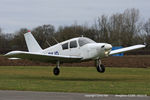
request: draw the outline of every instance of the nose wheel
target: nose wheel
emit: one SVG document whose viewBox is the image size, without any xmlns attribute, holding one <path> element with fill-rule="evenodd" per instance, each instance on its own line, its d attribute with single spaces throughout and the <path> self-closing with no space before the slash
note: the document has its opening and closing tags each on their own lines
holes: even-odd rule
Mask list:
<svg viewBox="0 0 150 100">
<path fill-rule="evenodd" d="M 97 66 L 97 71 L 101 73 L 104 73 L 105 71 L 105 66 L 101 64 L 102 65 Z"/>
<path fill-rule="evenodd" d="M 98 72 L 103 73 L 105 72 L 105 67 L 102 63 L 101 65 L 101 60 L 97 59 L 99 60 L 96 60 L 96 68 Z"/>
</svg>

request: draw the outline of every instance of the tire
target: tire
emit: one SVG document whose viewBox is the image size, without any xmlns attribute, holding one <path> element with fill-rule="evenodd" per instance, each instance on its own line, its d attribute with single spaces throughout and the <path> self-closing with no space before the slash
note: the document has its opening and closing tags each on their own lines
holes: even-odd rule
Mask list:
<svg viewBox="0 0 150 100">
<path fill-rule="evenodd" d="M 53 74 L 55 75 L 59 75 L 60 72 L 59 67 L 58 69 L 57 67 L 53 69 Z"/>
<path fill-rule="evenodd" d="M 97 67 L 97 71 L 101 73 L 104 73 L 105 71 L 105 66 L 101 64 L 102 65 L 98 65 Z"/>
</svg>

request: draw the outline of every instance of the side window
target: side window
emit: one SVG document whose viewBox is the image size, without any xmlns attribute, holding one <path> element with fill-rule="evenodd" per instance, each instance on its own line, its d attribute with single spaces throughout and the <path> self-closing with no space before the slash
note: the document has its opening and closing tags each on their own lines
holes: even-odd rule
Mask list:
<svg viewBox="0 0 150 100">
<path fill-rule="evenodd" d="M 68 49 L 68 43 L 64 43 L 66 44 L 62 44 L 62 48 L 63 50 Z"/>
<path fill-rule="evenodd" d="M 76 48 L 77 46 L 77 44 L 76 39 L 75 41 L 71 41 L 70 44 L 70 48 Z"/>
</svg>

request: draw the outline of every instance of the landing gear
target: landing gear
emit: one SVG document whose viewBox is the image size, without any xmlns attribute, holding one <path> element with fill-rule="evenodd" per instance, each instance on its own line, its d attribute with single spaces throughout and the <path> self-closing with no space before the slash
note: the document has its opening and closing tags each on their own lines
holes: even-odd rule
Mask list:
<svg viewBox="0 0 150 100">
<path fill-rule="evenodd" d="M 96 60 L 96 68 L 98 72 L 103 73 L 105 72 L 105 66 L 101 64 L 101 60 L 97 59 L 99 60 Z"/>
<path fill-rule="evenodd" d="M 97 66 L 97 71 L 101 73 L 104 73 L 105 71 L 105 66 L 101 64 L 102 65 Z"/>
<path fill-rule="evenodd" d="M 60 71 L 59 66 L 59 61 L 57 61 L 57 65 L 56 66 L 53 70 L 53 74 L 55 75 L 59 75 Z"/>
<path fill-rule="evenodd" d="M 60 71 L 59 68 L 55 67 L 53 70 L 54 75 L 59 75 Z"/>
</svg>

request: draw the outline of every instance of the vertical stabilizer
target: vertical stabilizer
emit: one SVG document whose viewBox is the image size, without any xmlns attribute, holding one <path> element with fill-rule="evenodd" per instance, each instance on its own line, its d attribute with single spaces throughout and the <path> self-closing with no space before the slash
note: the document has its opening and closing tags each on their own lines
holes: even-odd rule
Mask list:
<svg viewBox="0 0 150 100">
<path fill-rule="evenodd" d="M 25 33 L 24 35 L 27 46 L 29 52 L 38 52 L 42 51 L 42 49 L 35 39 L 31 33 L 32 32 L 27 32 L 29 33 Z"/>
</svg>

